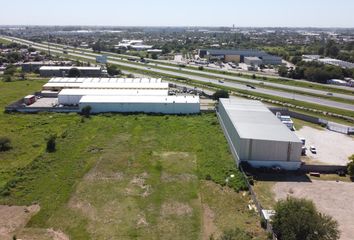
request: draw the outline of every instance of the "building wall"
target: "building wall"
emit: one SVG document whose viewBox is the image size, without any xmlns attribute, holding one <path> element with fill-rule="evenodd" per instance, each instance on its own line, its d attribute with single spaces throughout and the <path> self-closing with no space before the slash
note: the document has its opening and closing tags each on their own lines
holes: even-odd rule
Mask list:
<svg viewBox="0 0 354 240">
<path fill-rule="evenodd" d="M 91 106 L 91 112 L 94 113 L 117 112 L 126 112 L 130 113 L 135 112 L 154 113 L 173 114 L 196 114 L 200 112 L 200 103 L 90 103 L 80 102 L 79 106 L 81 111 L 81 109 L 86 106 Z"/>
<path fill-rule="evenodd" d="M 43 77 L 64 77 L 68 75 L 69 71 L 70 70 L 50 70 L 44 69 L 46 70 L 40 70 L 40 76 Z M 80 70 L 80 77 L 100 77 L 102 73 L 102 71 L 100 70 Z"/>
<path fill-rule="evenodd" d="M 279 166 L 285 169 L 291 170 L 295 170 L 299 168 L 301 164 L 300 160 L 302 144 L 293 142 L 272 141 L 268 140 L 245 139 L 240 136 L 222 104 L 218 104 L 218 112 L 224 132 L 229 142 L 232 151 L 237 163 L 241 161 L 246 161 L 255 167 L 268 167 Z"/>
<path fill-rule="evenodd" d="M 240 63 L 241 61 L 241 56 L 239 55 L 225 55 L 225 59 L 223 59 L 227 62 L 231 62 Z"/>
<path fill-rule="evenodd" d="M 260 59 L 257 60 L 251 59 L 247 57 L 244 58 L 244 63 L 250 65 L 258 66 L 262 64 L 262 60 Z"/>
</svg>

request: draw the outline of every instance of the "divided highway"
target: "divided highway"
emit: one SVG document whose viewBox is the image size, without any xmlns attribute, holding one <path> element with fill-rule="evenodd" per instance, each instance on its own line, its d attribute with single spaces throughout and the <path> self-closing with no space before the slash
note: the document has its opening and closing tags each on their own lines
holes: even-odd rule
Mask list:
<svg viewBox="0 0 354 240">
<path fill-rule="evenodd" d="M 354 111 L 354 105 L 325 99 L 323 98 L 297 94 L 292 92 L 292 89 L 297 90 L 311 94 L 321 94 L 325 96 L 327 92 L 319 90 L 309 89 L 300 87 L 296 87 L 266 82 L 267 85 L 279 88 L 284 88 L 284 91 L 280 90 L 276 90 L 258 87 L 254 89 L 246 86 L 246 84 L 259 83 L 259 81 L 213 73 L 205 73 L 205 76 L 197 75 L 194 73 L 201 74 L 201 71 L 190 69 L 183 69 L 182 73 L 178 67 L 155 64 L 143 64 L 131 63 L 118 57 L 109 56 L 108 62 L 110 63 L 151 72 L 171 75 L 213 84 L 223 86 L 231 87 L 236 89 L 245 90 L 252 92 L 271 95 L 283 98 L 296 100 L 316 104 L 350 111 Z M 17 38 L 1 37 L 8 40 L 26 44 L 42 50 L 48 50 L 48 46 L 44 44 L 40 44 Z M 81 53 L 77 51 L 68 50 L 68 55 L 90 60 L 95 60 L 95 57 L 101 55 L 87 52 Z M 354 96 L 343 94 L 332 94 L 334 96 L 350 100 L 354 100 Z M 51 47 L 51 52 L 63 54 L 63 48 L 57 47 Z M 215 77 L 227 79 L 231 80 L 222 83 L 215 79 Z M 239 81 L 237 82 L 232 82 L 232 80 Z"/>
</svg>

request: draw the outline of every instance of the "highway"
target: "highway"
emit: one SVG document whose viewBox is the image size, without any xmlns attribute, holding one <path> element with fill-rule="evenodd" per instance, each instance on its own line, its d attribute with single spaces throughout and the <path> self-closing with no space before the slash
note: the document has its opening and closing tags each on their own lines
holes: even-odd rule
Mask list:
<svg viewBox="0 0 354 240">
<path fill-rule="evenodd" d="M 140 69 L 146 71 L 157 73 L 167 74 L 208 83 L 212 83 L 216 85 L 225 86 L 237 89 L 244 90 L 251 92 L 271 95 L 287 99 L 291 99 L 315 104 L 336 108 L 345 110 L 354 111 L 354 105 L 340 102 L 333 101 L 321 98 L 297 94 L 293 93 L 289 90 L 282 91 L 276 90 L 257 87 L 258 88 L 253 89 L 241 83 L 225 81 L 223 84 L 213 78 L 208 77 L 207 75 L 216 76 L 208 73 L 205 77 L 194 75 L 189 74 L 186 68 L 184 73 L 172 71 L 178 69 L 171 67 L 170 70 L 165 70 L 154 68 L 155 64 L 145 65 L 132 64 L 127 61 L 117 60 L 111 60 L 116 58 L 111 56 L 108 61 L 110 63 L 133 68 Z M 69 51 L 68 54 L 70 56 L 78 57 L 91 60 L 95 60 L 95 56 L 97 56 L 100 54 L 85 54 Z M 13 40 L 22 43 L 26 42 L 27 44 L 42 50 L 48 50 L 48 47 L 43 44 L 38 44 L 30 41 L 7 38 L 9 40 Z M 62 54 L 64 48 L 57 48 L 53 49 L 50 51 Z M 249 79 L 247 79 L 247 83 L 250 83 Z M 224 78 L 226 76 L 220 75 Z"/>
<path fill-rule="evenodd" d="M 167 70 L 180 71 L 188 72 L 193 74 L 205 75 L 206 78 L 211 76 L 228 80 L 242 82 L 246 84 L 262 84 L 266 86 L 277 88 L 281 91 L 290 91 L 292 92 L 297 91 L 309 94 L 323 95 L 324 97 L 328 96 L 328 91 L 319 90 L 315 89 L 301 87 L 269 82 L 265 81 L 256 80 L 234 76 L 230 76 L 228 75 L 208 72 L 204 72 L 196 69 L 183 68 L 176 66 L 172 66 L 163 64 L 155 63 L 156 61 L 153 63 L 148 63 L 151 67 L 155 67 L 163 68 Z M 77 48 L 77 50 L 68 49 L 68 52 L 76 53 L 81 51 L 81 53 L 91 56 L 99 56 L 102 54 L 97 54 L 87 50 L 88 49 Z M 121 62 L 122 61 L 128 61 L 124 58 L 118 56 L 120 55 L 126 57 L 133 57 L 128 55 L 117 54 L 118 57 L 110 56 L 115 53 L 103 52 L 102 53 L 106 54 L 110 54 L 107 58 Z M 339 93 L 331 93 L 331 96 L 344 99 L 350 100 L 354 100 L 354 95 L 343 94 Z M 25 42 L 39 46 L 43 47 L 48 48 L 48 46 L 44 44 L 34 43 L 23 39 L 13 38 L 13 39 Z M 50 43 L 52 49 L 63 50 L 64 45 Z M 137 65 L 140 63 L 132 63 Z M 71 48 L 71 46 L 65 46 Z M 139 64 L 141 65 L 145 65 L 147 64 Z M 62 45 L 63 47 L 58 47 Z"/>
</svg>

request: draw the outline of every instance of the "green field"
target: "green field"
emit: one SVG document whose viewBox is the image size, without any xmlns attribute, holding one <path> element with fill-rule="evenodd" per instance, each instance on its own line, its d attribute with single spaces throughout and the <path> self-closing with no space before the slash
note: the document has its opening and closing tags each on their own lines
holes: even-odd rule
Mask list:
<svg viewBox="0 0 354 240">
<path fill-rule="evenodd" d="M 1 167 L 0 204 L 21 205 L 40 204 L 41 211 L 32 218 L 24 229 L 16 233 L 20 239 L 47 239 L 47 229 L 51 228 L 61 231 L 72 239 L 207 239 L 212 234 L 217 237 L 225 230 L 239 228 L 249 233 L 255 239 L 266 239 L 266 233 L 260 228 L 257 214 L 248 210 L 249 197 L 245 190 L 245 184 L 235 165 L 227 144 L 214 113 L 191 116 L 164 116 L 105 114 L 83 119 L 77 114 L 7 114 L 0 112 L 1 136 L 8 136 L 12 141 L 12 150 L 0 153 L 0 161 Z M 44 81 L 18 81 L 7 83 L 0 82 L 0 108 L 40 88 Z M 57 134 L 57 150 L 53 153 L 45 152 L 46 137 L 53 133 Z M 236 177 L 225 187 L 225 180 L 232 172 Z"/>
</svg>

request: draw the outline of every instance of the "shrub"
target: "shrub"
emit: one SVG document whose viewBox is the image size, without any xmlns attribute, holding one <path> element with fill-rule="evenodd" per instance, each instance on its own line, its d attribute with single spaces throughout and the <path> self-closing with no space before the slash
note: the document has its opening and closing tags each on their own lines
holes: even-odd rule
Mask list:
<svg viewBox="0 0 354 240">
<path fill-rule="evenodd" d="M 204 67 L 203 66 L 199 66 L 198 69 L 202 71 L 204 70 Z"/>
<path fill-rule="evenodd" d="M 2 152 L 7 151 L 11 149 L 11 140 L 7 137 L 0 137 L 0 152 Z"/>
<path fill-rule="evenodd" d="M 47 144 L 46 148 L 47 152 L 55 152 L 56 150 L 56 135 L 53 135 L 53 134 L 49 136 L 47 140 Z"/>
<path fill-rule="evenodd" d="M 88 106 L 83 107 L 81 111 L 81 114 L 87 118 L 89 118 L 91 113 L 92 108 L 90 108 L 92 107 L 88 105 Z"/>
<path fill-rule="evenodd" d="M 213 99 L 215 100 L 219 100 L 219 98 L 229 98 L 229 93 L 225 90 L 220 90 L 216 91 L 213 95 Z"/>
<path fill-rule="evenodd" d="M 347 169 L 348 173 L 352 179 L 354 176 L 354 154 L 347 159 L 350 161 L 347 165 Z"/>
<path fill-rule="evenodd" d="M 220 240 L 251 240 L 252 238 L 252 236 L 246 232 L 238 228 L 231 230 L 227 230 L 223 232 L 219 239 Z"/>
<path fill-rule="evenodd" d="M 12 81 L 12 77 L 9 75 L 4 75 L 3 80 L 5 82 L 11 82 Z"/>
</svg>

